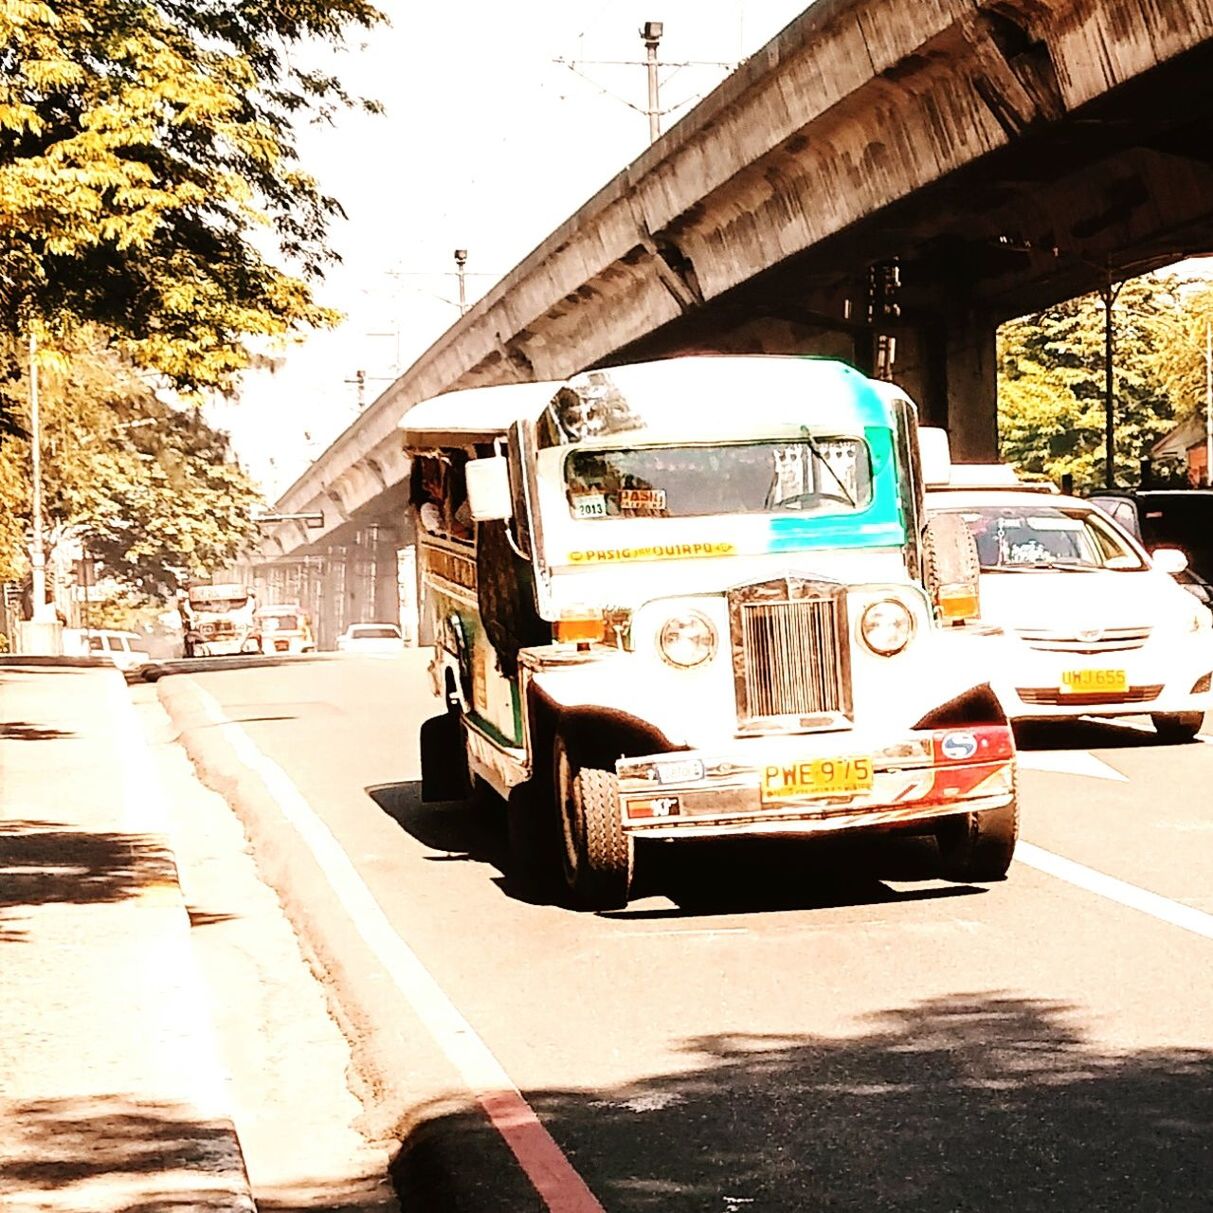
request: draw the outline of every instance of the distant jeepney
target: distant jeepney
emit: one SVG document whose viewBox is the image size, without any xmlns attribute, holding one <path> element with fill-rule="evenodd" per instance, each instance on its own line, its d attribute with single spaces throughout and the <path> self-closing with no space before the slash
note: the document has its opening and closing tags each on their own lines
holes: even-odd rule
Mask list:
<svg viewBox="0 0 1213 1213">
<path fill-rule="evenodd" d="M 316 648 L 315 641 L 309 618 L 299 603 L 262 605 L 255 610 L 255 617 L 261 636 L 262 651 L 266 654 L 300 654 L 314 652 Z"/>
<path fill-rule="evenodd" d="M 201 657 L 261 653 L 261 630 L 255 616 L 256 600 L 251 590 L 237 583 L 191 583 L 180 603 L 184 629 L 184 648 L 186 657 Z"/>
<path fill-rule="evenodd" d="M 515 879 L 561 878 L 575 904 L 598 909 L 627 903 L 636 840 L 900 831 L 936 836 L 943 875 L 963 881 L 1000 879 L 1009 867 L 1017 836 L 1013 739 L 983 675 L 972 622 L 978 613 L 976 560 L 963 528 L 925 521 L 915 407 L 904 394 L 839 362 L 799 357 L 687 357 L 586 372 L 564 381 L 454 391 L 415 405 L 400 423 L 413 464 L 412 503 L 417 523 L 421 608 L 435 639 L 432 679 L 448 710 L 422 728 L 423 798 L 451 800 L 479 781 L 506 799 Z"/>
</svg>

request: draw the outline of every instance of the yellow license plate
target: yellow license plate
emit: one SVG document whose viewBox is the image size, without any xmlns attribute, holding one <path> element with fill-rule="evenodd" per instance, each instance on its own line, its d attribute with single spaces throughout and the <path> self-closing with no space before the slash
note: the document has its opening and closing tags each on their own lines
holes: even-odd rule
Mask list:
<svg viewBox="0 0 1213 1213">
<path fill-rule="evenodd" d="M 1083 669 L 1062 672 L 1061 690 L 1072 693 L 1125 693 L 1129 689 L 1126 670 L 1110 669 Z"/>
<path fill-rule="evenodd" d="M 814 759 L 784 764 L 771 764 L 764 767 L 762 772 L 761 799 L 767 801 L 804 797 L 841 795 L 870 790 L 873 785 L 873 763 L 869 756 Z"/>
</svg>

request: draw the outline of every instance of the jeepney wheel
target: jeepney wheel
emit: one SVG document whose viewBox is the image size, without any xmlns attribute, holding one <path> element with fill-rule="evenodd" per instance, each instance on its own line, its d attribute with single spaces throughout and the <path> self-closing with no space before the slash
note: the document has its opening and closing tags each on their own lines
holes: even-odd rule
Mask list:
<svg viewBox="0 0 1213 1213">
<path fill-rule="evenodd" d="M 623 829 L 618 797 L 618 778 L 613 772 L 591 767 L 582 767 L 570 753 L 564 739 L 558 735 L 554 747 L 553 778 L 555 799 L 561 830 L 561 858 L 566 883 L 575 904 L 581 908 L 599 910 L 621 908 L 627 904 L 634 863 L 634 843 Z"/>
<path fill-rule="evenodd" d="M 998 809 L 958 814 L 944 819 L 936 829 L 941 875 L 948 880 L 961 882 L 978 881 L 996 881 L 1004 878 L 1012 860 L 1018 836 L 1018 818 L 1017 803 L 1013 800 L 1010 804 Z"/>
<path fill-rule="evenodd" d="M 1203 714 L 1199 712 L 1186 712 L 1182 713 L 1156 713 L 1151 715 L 1151 719 L 1160 740 L 1166 743 L 1184 743 L 1193 740 L 1199 732 L 1203 723 Z"/>
<path fill-rule="evenodd" d="M 448 711 L 422 722 L 419 733 L 419 744 L 421 764 L 421 801 L 426 802 L 463 800 L 470 792 L 470 778 L 461 719 L 458 712 Z"/>
</svg>

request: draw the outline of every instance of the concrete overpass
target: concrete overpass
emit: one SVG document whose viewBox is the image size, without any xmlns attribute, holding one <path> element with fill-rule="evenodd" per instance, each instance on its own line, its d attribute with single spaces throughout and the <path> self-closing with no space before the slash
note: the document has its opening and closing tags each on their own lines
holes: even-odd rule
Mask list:
<svg viewBox="0 0 1213 1213">
<path fill-rule="evenodd" d="M 696 351 L 830 353 L 905 384 L 931 423 L 946 425 L 961 456 L 988 459 L 996 449 L 995 332 L 1003 320 L 1213 247 L 1213 86 L 1213 0 L 818 0 L 541 244 L 392 384 L 281 498 L 280 511 L 324 513 L 321 531 L 284 523 L 268 533 L 260 558 L 270 564 L 323 551 L 400 543 L 406 468 L 394 429 L 401 414 L 416 401 L 450 388 L 562 376 L 593 365 Z"/>
</svg>

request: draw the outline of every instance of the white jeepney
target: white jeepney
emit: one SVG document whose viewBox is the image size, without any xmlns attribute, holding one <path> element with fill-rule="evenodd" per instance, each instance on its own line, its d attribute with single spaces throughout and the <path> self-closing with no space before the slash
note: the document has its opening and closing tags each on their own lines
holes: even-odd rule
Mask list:
<svg viewBox="0 0 1213 1213">
<path fill-rule="evenodd" d="M 207 657 L 261 653 L 261 626 L 256 619 L 256 600 L 252 591 L 244 585 L 233 583 L 210 583 L 192 582 L 179 603 L 184 629 L 184 651 L 186 657 Z"/>
<path fill-rule="evenodd" d="M 976 566 L 964 526 L 929 528 L 924 514 L 915 407 L 900 391 L 834 361 L 796 357 L 704 356 L 585 372 L 568 380 L 456 391 L 418 404 L 400 422 L 413 463 L 412 504 L 417 522 L 421 607 L 435 636 L 434 681 L 449 710 L 422 727 L 423 797 L 449 800 L 466 790 L 469 775 L 507 798 L 515 874 L 560 874 L 576 904 L 602 908 L 627 902 L 636 840 L 906 830 L 938 837 L 943 874 L 962 880 L 1001 879 L 1010 863 L 1017 833 L 1012 732 L 985 680 L 967 622 L 977 615 Z"/>
</svg>

